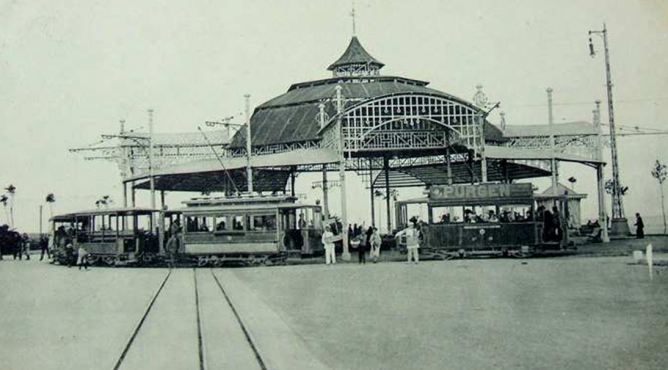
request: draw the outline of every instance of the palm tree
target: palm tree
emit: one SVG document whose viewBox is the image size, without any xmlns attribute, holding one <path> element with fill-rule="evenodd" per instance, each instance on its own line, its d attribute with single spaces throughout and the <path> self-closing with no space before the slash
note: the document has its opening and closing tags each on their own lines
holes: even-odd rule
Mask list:
<svg viewBox="0 0 668 370">
<path fill-rule="evenodd" d="M 664 197 L 663 184 L 666 179 L 666 175 L 667 173 L 666 169 L 666 165 L 662 164 L 658 159 L 656 161 L 651 172 L 652 177 L 653 177 L 658 181 L 661 197 L 661 203 L 663 219 L 664 229 L 664 234 L 666 234 L 667 230 L 666 216 L 664 202 Z"/>
<path fill-rule="evenodd" d="M 5 217 L 6 217 L 8 221 L 7 221 L 9 224 L 9 217 L 7 211 L 7 203 L 9 199 L 7 196 L 8 195 L 2 194 L 4 195 L 0 196 L 0 203 L 2 203 L 5 211 Z"/>
<path fill-rule="evenodd" d="M 105 195 L 100 199 L 98 199 L 95 203 L 98 209 L 101 206 L 99 205 L 104 205 L 106 209 L 107 207 L 108 209 L 109 204 L 114 202 L 111 200 L 109 195 Z"/>
<path fill-rule="evenodd" d="M 14 228 L 14 215 L 13 211 L 15 192 L 16 192 L 16 188 L 14 185 L 10 184 L 9 186 L 4 189 L 9 193 L 10 203 L 10 227 Z"/>
<path fill-rule="evenodd" d="M 50 193 L 46 196 L 45 201 L 49 204 L 50 212 L 50 217 L 53 218 L 53 206 L 52 206 L 56 199 L 55 200 L 55 195 L 52 193 Z"/>
</svg>

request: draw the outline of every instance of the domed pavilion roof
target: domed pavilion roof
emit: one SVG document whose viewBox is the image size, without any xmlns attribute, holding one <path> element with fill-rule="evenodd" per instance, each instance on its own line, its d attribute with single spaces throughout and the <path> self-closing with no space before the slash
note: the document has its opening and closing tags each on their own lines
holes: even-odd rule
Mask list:
<svg viewBox="0 0 668 370">
<path fill-rule="evenodd" d="M 319 111 L 318 105 L 323 103 L 327 114 L 331 117 L 336 113 L 332 100 L 336 93 L 336 85 L 342 86 L 342 94 L 345 99 L 347 108 L 355 104 L 381 97 L 400 94 L 411 94 L 430 95 L 445 98 L 476 110 L 480 110 L 469 102 L 446 93 L 427 87 L 428 82 L 401 77 L 375 75 L 374 71 L 378 70 L 384 65 L 367 53 L 357 38 L 353 37 L 348 47 L 342 56 L 327 69 L 334 71 L 334 77 L 325 79 L 293 84 L 286 92 L 258 106 L 251 117 L 251 140 L 253 147 L 275 145 L 317 140 L 321 139 L 319 135 L 320 126 L 316 118 Z M 502 140 L 503 136 L 500 130 L 486 122 L 485 127 L 485 137 L 487 141 Z M 230 145 L 231 148 L 245 148 L 246 130 L 241 129 L 235 135 Z M 342 70 L 365 62 L 366 72 L 362 74 L 350 73 L 341 73 Z"/>
</svg>

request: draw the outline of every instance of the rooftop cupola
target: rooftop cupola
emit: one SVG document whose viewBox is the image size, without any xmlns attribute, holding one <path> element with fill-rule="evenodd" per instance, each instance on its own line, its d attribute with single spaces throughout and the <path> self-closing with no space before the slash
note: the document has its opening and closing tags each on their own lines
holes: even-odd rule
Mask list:
<svg viewBox="0 0 668 370">
<path fill-rule="evenodd" d="M 368 53 L 363 47 L 356 36 L 353 36 L 346 50 L 339 59 L 328 67 L 328 70 L 333 71 L 334 77 L 347 76 L 378 76 L 380 70 L 384 65 L 383 63 L 377 60 Z"/>
</svg>

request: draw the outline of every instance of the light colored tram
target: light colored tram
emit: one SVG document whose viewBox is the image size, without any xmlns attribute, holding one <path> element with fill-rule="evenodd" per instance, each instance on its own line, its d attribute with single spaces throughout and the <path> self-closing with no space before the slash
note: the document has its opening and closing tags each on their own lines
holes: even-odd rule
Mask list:
<svg viewBox="0 0 668 370">
<path fill-rule="evenodd" d="M 315 255 L 323 252 L 321 237 L 323 230 L 321 209 L 320 205 L 301 204 L 296 197 L 281 195 L 264 196 L 213 197 L 197 198 L 184 202 L 186 207 L 179 210 L 182 216 L 183 234 L 182 233 L 184 247 L 181 251 L 186 258 L 196 261 L 199 266 L 218 266 L 228 262 L 240 261 L 249 264 L 266 264 L 283 260 L 287 257 L 297 257 Z"/>
</svg>

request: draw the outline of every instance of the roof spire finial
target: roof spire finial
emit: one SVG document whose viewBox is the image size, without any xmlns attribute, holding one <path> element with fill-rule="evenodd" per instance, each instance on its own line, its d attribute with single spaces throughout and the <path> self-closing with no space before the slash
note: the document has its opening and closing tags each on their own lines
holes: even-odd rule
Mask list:
<svg viewBox="0 0 668 370">
<path fill-rule="evenodd" d="M 356 35 L 356 20 L 355 5 L 355 1 L 353 0 L 352 3 L 352 10 L 350 14 L 352 19 L 352 36 L 355 37 Z"/>
</svg>

